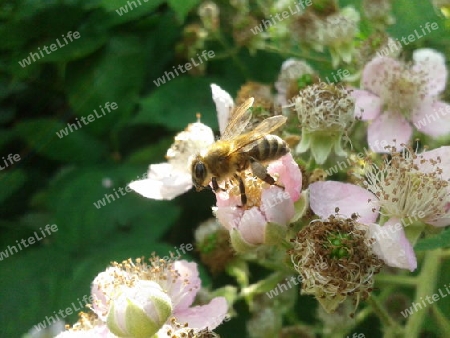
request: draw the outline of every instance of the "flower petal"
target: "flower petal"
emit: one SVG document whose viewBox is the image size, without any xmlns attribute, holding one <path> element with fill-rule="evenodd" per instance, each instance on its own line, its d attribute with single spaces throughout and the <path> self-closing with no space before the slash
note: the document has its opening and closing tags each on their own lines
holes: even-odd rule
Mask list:
<svg viewBox="0 0 450 338">
<path fill-rule="evenodd" d="M 224 90 L 220 87 L 214 84 L 211 84 L 212 96 L 214 102 L 215 102 L 218 119 L 220 132 L 222 135 L 228 123 L 231 111 L 234 107 L 234 102 L 232 98 L 229 93 Z"/>
<path fill-rule="evenodd" d="M 184 193 L 192 188 L 192 176 L 188 173 L 179 171 L 174 169 L 172 165 L 168 163 L 161 163 L 159 164 L 154 164 L 150 165 L 147 179 L 139 180 L 131 182 L 128 186 L 133 190 L 145 197 L 157 200 L 170 200 Z"/>
<path fill-rule="evenodd" d="M 412 120 L 416 128 L 421 132 L 428 135 L 434 137 L 438 137 L 450 133 L 450 104 L 440 101 L 436 101 L 431 98 L 427 98 L 422 101 L 420 106 L 413 112 L 412 116 Z"/>
<path fill-rule="evenodd" d="M 324 182 L 315 182 L 309 186 L 310 196 L 310 207 L 316 214 L 323 218 L 327 218 L 331 215 L 335 214 L 335 208 L 339 208 L 338 214 L 349 217 L 356 212 L 360 217 L 357 221 L 365 224 L 375 222 L 378 216 L 378 207 L 368 201 L 377 201 L 376 196 L 369 191 L 353 184 L 331 181 Z"/>
<path fill-rule="evenodd" d="M 91 293 L 93 300 L 92 304 L 92 309 L 95 314 L 103 321 L 105 321 L 111 305 L 111 300 L 117 292 L 119 292 L 122 286 L 118 285 L 114 282 L 116 278 L 120 279 L 124 281 L 131 280 L 132 276 L 126 272 L 116 267 L 109 267 L 104 271 L 99 273 L 96 277 L 92 283 L 91 288 Z"/>
<path fill-rule="evenodd" d="M 190 328 L 202 329 L 206 329 L 213 330 L 222 323 L 226 316 L 228 309 L 228 305 L 224 297 L 215 297 L 209 304 L 205 305 L 197 306 L 189 308 L 179 312 L 173 313 L 179 323 L 187 323 Z"/>
<path fill-rule="evenodd" d="M 235 206 L 233 207 L 219 207 L 213 208 L 216 217 L 222 226 L 223 226 L 228 230 L 232 230 L 233 228 L 237 228 L 239 224 L 243 214 L 243 212 L 241 208 Z"/>
<path fill-rule="evenodd" d="M 413 56 L 414 63 L 413 70 L 421 73 L 425 78 L 425 82 L 424 86 L 426 86 L 428 95 L 437 95 L 445 89 L 448 72 L 446 67 L 444 55 L 432 49 L 419 49 L 414 51 Z"/>
<path fill-rule="evenodd" d="M 281 183 L 289 194 L 293 202 L 297 201 L 300 197 L 302 186 L 302 175 L 298 165 L 293 158 L 291 152 L 282 157 L 278 160 L 273 162 L 268 165 L 267 172 L 272 175 L 277 174 Z"/>
<path fill-rule="evenodd" d="M 243 239 L 250 244 L 260 244 L 264 243 L 265 239 L 265 229 L 267 222 L 265 217 L 257 207 L 253 207 L 245 211 L 241 219 L 238 229 Z"/>
<path fill-rule="evenodd" d="M 382 259 L 383 259 L 388 266 L 406 269 L 413 271 L 417 268 L 417 262 L 415 254 L 411 245 L 407 239 L 402 225 L 399 219 L 395 218 L 391 218 L 382 226 L 375 224 L 368 224 L 369 232 L 372 237 L 376 239 L 373 245 L 374 252 Z"/>
<path fill-rule="evenodd" d="M 281 225 L 286 225 L 293 217 L 295 213 L 294 204 L 287 192 L 280 188 L 275 186 L 272 186 L 267 189 L 264 189 L 262 193 L 260 210 L 264 213 L 266 218 L 268 222 L 272 222 Z"/>
<path fill-rule="evenodd" d="M 351 95 L 355 100 L 355 117 L 365 121 L 366 120 L 372 120 L 376 118 L 381 112 L 381 99 L 377 96 L 367 91 L 363 90 L 353 90 Z"/>
<path fill-rule="evenodd" d="M 389 57 L 380 56 L 374 58 L 366 64 L 362 74 L 361 83 L 364 89 L 369 91 L 379 96 L 382 94 L 385 87 L 391 77 L 393 73 L 397 73 L 403 69 L 403 65 L 398 61 L 394 59 Z"/>
<path fill-rule="evenodd" d="M 372 121 L 368 128 L 368 140 L 369 146 L 372 151 L 380 153 L 388 152 L 390 151 L 384 147 L 388 146 L 395 146 L 398 150 L 402 149 L 401 144 L 407 144 L 412 136 L 412 128 L 406 119 L 399 115 L 393 115 L 389 112 L 385 112 Z"/>
<path fill-rule="evenodd" d="M 439 168 L 442 170 L 442 179 L 446 181 L 450 181 L 450 146 L 444 146 L 428 151 L 423 152 L 417 155 L 415 162 L 421 172 L 426 173 L 430 173 L 435 172 L 437 166 Z M 440 163 L 434 166 L 428 161 L 424 162 L 420 160 L 424 160 L 422 159 L 429 160 L 438 160 L 439 159 Z"/>
<path fill-rule="evenodd" d="M 237 196 L 230 196 L 227 192 L 219 191 L 216 195 L 217 202 L 216 203 L 217 207 L 214 207 L 213 210 L 216 217 L 223 227 L 224 226 L 228 230 L 238 227 L 244 211 L 243 209 L 238 207 L 240 201 Z"/>
<path fill-rule="evenodd" d="M 183 260 L 176 260 L 173 264 L 173 269 L 176 270 L 179 276 L 174 282 L 170 284 L 172 286 L 167 291 L 172 301 L 174 312 L 185 310 L 193 303 L 195 297 L 201 286 L 201 279 L 199 278 L 199 274 L 196 263 Z"/>
</svg>

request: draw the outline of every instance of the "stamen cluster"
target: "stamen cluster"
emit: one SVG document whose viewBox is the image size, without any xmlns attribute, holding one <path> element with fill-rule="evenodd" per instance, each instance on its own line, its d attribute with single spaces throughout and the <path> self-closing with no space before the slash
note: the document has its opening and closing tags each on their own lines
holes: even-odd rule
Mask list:
<svg viewBox="0 0 450 338">
<path fill-rule="evenodd" d="M 389 217 L 405 218 L 406 217 L 420 217 L 427 220 L 440 219 L 446 212 L 446 206 L 449 200 L 449 194 L 448 190 L 449 182 L 442 179 L 441 161 L 439 157 L 436 159 L 425 159 L 414 153 L 413 149 L 407 149 L 403 152 L 397 152 L 395 148 L 394 147 L 390 158 L 385 157 L 384 163 L 379 166 L 372 164 L 366 171 L 366 178 L 363 184 L 372 192 L 377 196 L 383 214 Z M 429 168 L 426 173 L 420 170 L 418 164 L 427 165 Z"/>
<path fill-rule="evenodd" d="M 295 100 L 295 108 L 302 126 L 308 132 L 327 131 L 334 132 L 341 132 L 350 127 L 354 120 L 354 100 L 350 95 L 350 91 L 341 86 L 333 84 L 327 84 L 322 83 L 309 86 L 300 92 L 300 96 Z"/>
<path fill-rule="evenodd" d="M 345 219 L 335 216 L 330 216 L 328 220 L 315 220 L 308 226 L 302 229 L 292 241 L 294 246 L 289 252 L 295 268 L 302 277 L 302 292 L 306 294 L 314 294 L 317 299 L 326 299 L 332 302 L 338 300 L 338 304 L 332 306 L 331 311 L 348 296 L 353 296 L 358 300 L 367 298 L 372 289 L 374 275 L 379 272 L 383 263 L 372 251 L 372 239 L 367 236 L 366 227 L 356 221 L 356 217 Z"/>
</svg>

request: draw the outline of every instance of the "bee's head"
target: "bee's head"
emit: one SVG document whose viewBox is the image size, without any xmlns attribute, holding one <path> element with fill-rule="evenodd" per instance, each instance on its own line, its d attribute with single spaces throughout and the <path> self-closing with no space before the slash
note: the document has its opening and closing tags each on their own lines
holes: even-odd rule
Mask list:
<svg viewBox="0 0 450 338">
<path fill-rule="evenodd" d="M 205 165 L 200 156 L 197 156 L 193 161 L 191 166 L 192 180 L 193 184 L 195 187 L 197 191 L 199 191 L 205 188 L 205 181 L 208 175 L 208 171 Z"/>
</svg>

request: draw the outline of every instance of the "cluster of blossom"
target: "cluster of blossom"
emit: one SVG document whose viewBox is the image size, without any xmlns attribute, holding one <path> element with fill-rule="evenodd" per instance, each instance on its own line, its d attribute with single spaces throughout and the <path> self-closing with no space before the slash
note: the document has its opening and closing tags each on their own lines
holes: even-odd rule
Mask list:
<svg viewBox="0 0 450 338">
<path fill-rule="evenodd" d="M 326 312 L 333 312 L 349 297 L 357 304 L 371 295 L 376 274 L 385 266 L 415 271 L 418 264 L 413 247 L 427 228 L 442 229 L 450 224 L 450 145 L 418 152 L 410 146 L 415 128 L 431 140 L 450 134 L 450 105 L 440 99 L 445 89 L 448 74 L 444 56 L 435 50 L 421 49 L 414 51 L 411 63 L 400 60 L 397 53 L 377 57 L 377 52 L 393 41 L 386 35 L 367 38 L 367 44 L 355 45 L 360 15 L 354 8 L 339 9 L 337 5 L 312 6 L 258 35 L 243 34 L 243 27 L 254 27 L 258 21 L 250 12 L 247 1 L 232 1 L 238 14 L 233 21 L 235 42 L 251 49 L 262 49 L 271 38 L 290 35 L 292 39 L 318 51 L 329 49 L 334 67 L 344 61 L 354 69 L 341 83 L 321 82 L 318 72 L 305 61 L 292 58 L 285 61 L 275 85 L 278 94 L 272 95 L 265 85 L 252 82 L 244 85 L 235 99 L 216 84 L 211 85 L 221 135 L 239 104 L 250 97 L 254 98 L 252 110 L 254 124 L 265 117 L 283 114 L 288 120 L 278 133 L 290 147 L 289 152 L 268 164 L 267 171 L 276 184 L 267 184 L 248 168 L 239 173 L 245 187 L 246 203 L 242 202 L 242 186 L 231 178 L 215 190 L 216 204 L 212 209 L 215 220 L 199 227 L 195 237 L 204 263 L 225 268 L 236 255 L 248 259 L 261 255 L 273 258 L 272 265 L 301 276 L 301 293 L 314 295 Z M 215 328 L 221 321 L 208 321 L 224 317 L 228 308 L 224 299 L 217 298 L 201 308 L 189 308 L 200 285 L 195 264 L 182 261 L 163 263 L 154 260 L 149 266 L 139 261 L 116 265 L 97 277 L 93 285 L 93 294 L 98 301 L 91 306 L 95 315 L 83 317 L 82 324 L 118 337 L 171 336 L 201 337 L 202 330 Z M 170 200 L 193 188 L 191 164 L 196 155 L 213 145 L 215 141 L 212 129 L 198 120 L 178 134 L 166 155 L 167 163 L 150 164 L 147 179 L 131 182 L 129 187 L 149 199 Z M 369 159 L 360 159 L 351 169 L 349 182 L 326 180 L 319 170 L 337 157 L 351 156 L 350 144 L 356 125 L 360 135 L 367 125 L 367 143 L 372 153 Z M 270 337 L 281 330 L 281 320 L 275 310 L 266 306 L 252 323 L 253 337 Z M 202 21 L 202 39 L 220 28 L 218 6 L 206 1 L 199 10 Z M 364 0 L 365 15 L 382 27 L 393 22 L 390 12 L 390 2 L 380 0 L 381 6 L 376 7 Z M 260 334 L 258 323 L 273 319 L 273 331 Z M 285 10 L 287 1 L 274 1 L 269 13 Z M 234 273 L 241 285 L 246 285 L 248 277 L 234 266 Z M 246 290 L 245 297 L 250 298 L 264 288 L 262 284 Z M 130 332 L 136 328 L 148 331 L 140 333 Z"/>
<path fill-rule="evenodd" d="M 373 284 L 373 277 L 383 264 L 394 267 L 415 270 L 417 266 L 413 245 L 417 239 L 408 237 L 408 230 L 397 224 L 404 224 L 403 220 L 413 217 L 415 221 L 408 226 L 421 229 L 424 225 L 445 226 L 450 222 L 449 172 L 450 147 L 443 147 L 417 154 L 410 148 L 387 146 L 382 150 L 390 154 L 380 166 L 367 162 L 363 177 L 359 177 L 360 185 L 330 181 L 311 183 L 306 191 L 302 191 L 302 173 L 294 157 L 298 157 L 309 149 L 318 164 L 326 162 L 334 145 L 336 155 L 345 156 L 346 152 L 341 146 L 341 137 L 354 124 L 355 118 L 361 114 L 362 104 L 366 104 L 365 113 L 374 108 L 365 101 L 361 90 L 349 90 L 336 84 L 318 85 L 312 83 L 299 92 L 292 105 L 285 107 L 295 111 L 302 126 L 302 141 L 292 152 L 269 164 L 267 170 L 284 189 L 276 185 L 270 186 L 254 176 L 250 170 L 244 171 L 244 182 L 248 201 L 245 207 L 241 205 L 239 186 L 232 183 L 216 193 L 217 202 L 213 211 L 219 223 L 228 230 L 232 247 L 238 253 L 246 253 L 264 245 L 278 244 L 286 235 L 289 225 L 299 220 L 304 215 L 307 205 L 322 220 L 320 224 L 315 220 L 293 239 L 290 253 L 294 267 L 304 279 L 303 293 L 313 293 L 326 309 L 332 311 L 345 299 L 341 294 L 354 295 L 359 299 L 367 296 Z M 337 248 L 330 248 L 320 253 L 312 249 L 311 236 L 322 244 L 338 237 L 338 247 L 346 252 L 352 247 L 367 248 L 352 256 L 360 261 L 362 256 L 368 258 L 367 270 L 361 270 L 361 264 L 357 265 L 358 273 L 348 270 L 341 281 L 331 269 L 307 272 L 306 266 L 318 266 L 309 262 L 307 257 L 319 258 L 331 268 L 336 257 L 328 254 Z M 214 83 L 211 87 L 218 114 L 220 129 L 224 130 L 228 117 L 235 105 L 230 95 Z M 278 96 L 288 92 L 284 85 L 303 76 L 302 70 L 312 71 L 301 61 L 289 60 L 283 66 L 277 86 L 279 91 Z M 180 150 L 179 158 L 189 158 L 214 142 L 193 145 L 197 139 L 206 139 L 197 132 L 188 135 L 183 142 L 190 145 L 176 147 Z M 308 229 L 314 227 L 329 229 L 321 235 L 308 236 Z M 422 53 L 439 56 L 425 59 L 429 62 L 442 58 L 435 51 L 426 50 L 416 52 L 416 56 Z M 155 186 L 160 180 L 153 178 L 133 183 Z M 343 280 L 350 285 L 348 290 L 331 286 L 334 279 L 342 287 Z M 184 162 L 184 175 L 189 175 L 189 160 Z M 185 192 L 185 185 L 180 185 L 176 196 Z M 340 235 L 345 232 L 353 233 L 352 238 L 345 238 Z M 205 134 L 210 134 L 207 126 L 201 126 Z M 241 93 L 249 94 L 249 89 L 242 89 Z M 396 140 L 391 136 L 390 143 L 395 144 Z M 162 198 L 173 198 L 173 193 Z M 176 136 L 175 146 L 181 137 Z M 366 67 L 372 67 L 374 60 Z M 426 67 L 426 63 L 422 61 L 421 66 Z M 183 134 L 189 133 L 189 127 Z"/>
<path fill-rule="evenodd" d="M 151 337 L 155 338 L 176 337 L 204 338 L 209 337 L 214 337 L 212 330 L 218 326 L 226 317 L 228 306 L 224 297 L 215 297 L 208 304 L 192 306 L 197 293 L 200 291 L 201 285 L 196 263 L 190 263 L 184 260 L 164 260 L 154 256 L 147 263 L 143 259 L 129 260 L 119 263 L 115 263 L 97 276 L 92 283 L 91 293 L 94 300 L 90 305 L 91 313 L 81 313 L 79 321 L 71 328 L 57 336 L 58 338 L 97 337 L 111 338 L 118 337 Z"/>
</svg>

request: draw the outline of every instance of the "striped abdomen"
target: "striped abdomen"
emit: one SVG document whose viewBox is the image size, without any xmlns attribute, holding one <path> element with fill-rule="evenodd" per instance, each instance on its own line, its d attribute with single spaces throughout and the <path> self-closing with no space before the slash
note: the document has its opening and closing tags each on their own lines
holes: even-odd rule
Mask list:
<svg viewBox="0 0 450 338">
<path fill-rule="evenodd" d="M 288 146 L 279 136 L 273 135 L 268 134 L 256 142 L 254 146 L 248 151 L 248 155 L 260 162 L 268 162 L 276 160 L 289 152 Z"/>
</svg>

